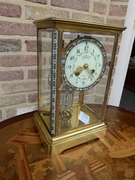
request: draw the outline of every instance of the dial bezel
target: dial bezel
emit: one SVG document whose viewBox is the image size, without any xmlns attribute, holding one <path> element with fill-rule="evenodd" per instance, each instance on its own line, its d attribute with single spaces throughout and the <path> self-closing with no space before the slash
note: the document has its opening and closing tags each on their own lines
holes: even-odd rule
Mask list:
<svg viewBox="0 0 135 180">
<path fill-rule="evenodd" d="M 83 36 L 85 37 L 81 37 L 77 38 L 70 43 L 70 44 L 66 46 L 64 55 L 63 56 L 61 61 L 62 69 L 62 76 L 67 85 L 74 90 L 79 91 L 85 91 L 89 89 L 94 87 L 101 79 L 105 71 L 106 67 L 107 59 L 106 52 L 102 44 L 96 39 L 90 36 L 91 37 L 87 36 L 89 37 Z M 88 86 L 79 88 L 80 87 L 77 87 L 69 82 L 68 78 L 66 77 L 65 68 L 66 60 L 69 54 L 74 47 L 80 43 L 82 43 L 83 42 L 89 42 L 95 44 L 99 49 L 102 55 L 103 65 L 101 71 L 101 72 L 98 77 L 93 83 Z"/>
</svg>

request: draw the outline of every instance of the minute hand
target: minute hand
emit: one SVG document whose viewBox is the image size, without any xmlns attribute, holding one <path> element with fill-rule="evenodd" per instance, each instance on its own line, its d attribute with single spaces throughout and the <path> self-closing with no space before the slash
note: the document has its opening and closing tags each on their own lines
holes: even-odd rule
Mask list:
<svg viewBox="0 0 135 180">
<path fill-rule="evenodd" d="M 92 69 L 91 71 L 88 67 L 87 70 L 94 79 L 96 78 L 93 76 L 93 74 Z"/>
</svg>

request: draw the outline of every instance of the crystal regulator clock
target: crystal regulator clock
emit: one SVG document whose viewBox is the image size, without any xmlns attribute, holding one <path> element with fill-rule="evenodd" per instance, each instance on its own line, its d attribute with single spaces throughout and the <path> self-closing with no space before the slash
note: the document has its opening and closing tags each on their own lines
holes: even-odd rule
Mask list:
<svg viewBox="0 0 135 180">
<path fill-rule="evenodd" d="M 101 138 L 105 136 L 107 127 L 104 119 L 112 73 L 113 69 L 119 34 L 126 28 L 122 27 L 116 27 L 108 25 L 104 25 L 54 18 L 48 18 L 46 19 L 33 21 L 37 28 L 37 45 L 38 67 L 38 111 L 34 115 L 34 121 L 35 125 L 43 143 L 46 147 L 47 153 L 51 155 L 60 153 L 67 149 L 86 142 L 96 138 Z"/>
</svg>

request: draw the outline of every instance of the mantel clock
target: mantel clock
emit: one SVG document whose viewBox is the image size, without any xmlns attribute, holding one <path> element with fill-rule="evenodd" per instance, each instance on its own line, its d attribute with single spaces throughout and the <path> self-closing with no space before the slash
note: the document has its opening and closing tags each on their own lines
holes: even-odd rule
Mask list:
<svg viewBox="0 0 135 180">
<path fill-rule="evenodd" d="M 91 140 L 97 138 L 101 138 L 105 136 L 107 127 L 104 121 L 104 117 L 107 104 L 108 96 L 114 62 L 118 41 L 119 34 L 126 28 L 122 27 L 116 27 L 107 25 L 103 25 L 55 18 L 48 18 L 46 19 L 33 21 L 37 28 L 37 45 L 38 67 L 38 111 L 34 116 L 34 122 L 43 143 L 47 144 L 47 153 L 51 155 L 60 153 L 64 150 Z"/>
</svg>

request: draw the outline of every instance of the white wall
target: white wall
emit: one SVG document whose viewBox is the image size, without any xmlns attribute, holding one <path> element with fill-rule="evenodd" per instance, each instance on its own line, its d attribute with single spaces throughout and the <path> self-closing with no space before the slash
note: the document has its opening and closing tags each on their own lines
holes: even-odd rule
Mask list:
<svg viewBox="0 0 135 180">
<path fill-rule="evenodd" d="M 127 13 L 125 21 L 125 26 L 128 28 L 123 32 L 122 41 L 121 39 L 120 49 L 118 57 L 118 60 L 115 73 L 112 87 L 109 101 L 109 105 L 118 106 L 120 102 L 123 89 L 125 80 L 128 67 L 129 62 L 132 49 L 132 47 L 135 35 L 135 0 L 129 0 L 128 6 Z"/>
</svg>

